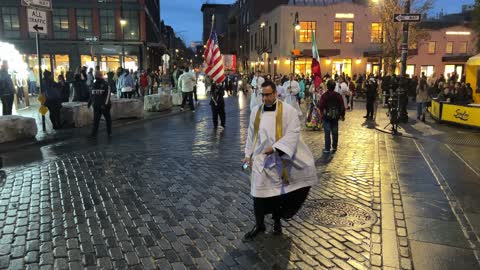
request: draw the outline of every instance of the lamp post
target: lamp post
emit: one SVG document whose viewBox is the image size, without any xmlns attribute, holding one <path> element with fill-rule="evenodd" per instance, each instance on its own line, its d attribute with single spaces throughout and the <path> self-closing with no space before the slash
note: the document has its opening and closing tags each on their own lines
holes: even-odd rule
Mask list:
<svg viewBox="0 0 480 270">
<path fill-rule="evenodd" d="M 399 113 L 399 121 L 404 123 L 408 123 L 408 118 L 407 105 L 408 101 L 407 92 L 407 84 L 406 71 L 407 65 L 408 45 L 408 41 L 409 23 L 404 21 L 403 26 L 403 33 L 401 49 L 401 59 L 400 82 L 398 91 L 400 112 Z M 410 0 L 405 1 L 404 11 L 406 14 L 410 14 Z"/>
<path fill-rule="evenodd" d="M 292 60 L 292 72 L 295 76 L 295 64 L 296 56 L 294 55 L 294 51 L 296 48 L 296 31 L 299 30 L 300 30 L 299 17 L 298 11 L 297 13 L 296 11 L 294 15 L 293 28 L 293 41 Z"/>
<path fill-rule="evenodd" d="M 122 68 L 125 68 L 125 37 L 125 33 L 124 29 L 127 23 L 128 22 L 124 19 L 120 19 L 120 23 L 122 31 L 122 59 L 121 64 Z"/>
</svg>

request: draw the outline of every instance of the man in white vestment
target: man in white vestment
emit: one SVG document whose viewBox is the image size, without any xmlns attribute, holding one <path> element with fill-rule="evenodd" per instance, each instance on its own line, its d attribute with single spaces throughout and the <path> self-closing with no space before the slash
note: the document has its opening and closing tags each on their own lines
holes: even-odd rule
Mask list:
<svg viewBox="0 0 480 270">
<path fill-rule="evenodd" d="M 254 208 L 256 223 L 252 230 L 245 235 L 244 240 L 252 240 L 259 234 L 265 232 L 264 215 L 271 214 L 274 221 L 273 234 L 278 235 L 282 233 L 280 218 L 290 218 L 297 213 L 307 196 L 310 189 L 318 180 L 313 156 L 309 148 L 300 138 L 300 123 L 298 115 L 293 107 L 286 103 L 277 100 L 276 86 L 272 81 L 265 81 L 262 86 L 262 98 L 263 104 L 255 107 L 251 113 L 245 150 L 244 164 L 248 165 L 251 170 L 251 194 L 254 200 Z"/>
<path fill-rule="evenodd" d="M 298 95 L 300 91 L 300 87 L 299 83 L 295 80 L 294 74 L 290 74 L 289 79 L 290 80 L 286 81 L 283 85 L 284 90 L 285 89 L 284 99 L 283 99 L 285 103 L 289 104 L 297 110 L 299 116 L 301 116 L 302 112 L 298 103 L 298 100 L 297 95 Z"/>
<path fill-rule="evenodd" d="M 261 86 L 265 81 L 265 79 L 261 76 L 261 72 L 260 71 L 256 71 L 255 75 L 253 78 L 251 83 L 252 87 L 252 91 L 250 103 L 250 108 L 252 111 L 254 107 L 261 104 L 262 103 L 261 94 Z"/>
</svg>

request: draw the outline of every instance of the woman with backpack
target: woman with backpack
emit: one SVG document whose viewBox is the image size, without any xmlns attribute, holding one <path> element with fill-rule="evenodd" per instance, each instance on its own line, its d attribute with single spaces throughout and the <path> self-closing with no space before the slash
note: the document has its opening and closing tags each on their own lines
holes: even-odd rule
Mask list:
<svg viewBox="0 0 480 270">
<path fill-rule="evenodd" d="M 337 151 L 338 143 L 338 121 L 341 119 L 343 122 L 345 118 L 345 106 L 344 101 L 341 94 L 335 91 L 336 85 L 334 80 L 329 80 L 327 83 L 327 92 L 322 95 L 320 101 L 318 107 L 323 119 L 323 124 L 325 136 L 325 147 L 323 151 L 324 154 L 329 154 L 330 152 L 334 153 Z"/>
</svg>

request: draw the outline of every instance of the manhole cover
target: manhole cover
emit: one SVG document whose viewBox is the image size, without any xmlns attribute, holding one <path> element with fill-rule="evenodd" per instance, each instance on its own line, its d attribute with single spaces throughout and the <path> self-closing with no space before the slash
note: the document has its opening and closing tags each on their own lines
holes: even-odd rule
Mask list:
<svg viewBox="0 0 480 270">
<path fill-rule="evenodd" d="M 317 224 L 327 227 L 335 227 L 358 228 L 369 227 L 376 223 L 377 217 L 375 213 L 370 209 L 354 202 L 342 200 L 316 200 L 312 201 L 307 201 L 304 206 L 300 214 L 300 217 L 305 220 L 312 220 Z"/>
</svg>

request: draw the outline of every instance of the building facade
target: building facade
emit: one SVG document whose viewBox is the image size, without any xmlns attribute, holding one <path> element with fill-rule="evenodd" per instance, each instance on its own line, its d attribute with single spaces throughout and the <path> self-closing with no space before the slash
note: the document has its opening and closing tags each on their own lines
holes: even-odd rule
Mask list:
<svg viewBox="0 0 480 270">
<path fill-rule="evenodd" d="M 316 34 L 316 43 L 321 59 L 320 63 L 323 74 L 340 74 L 344 73 L 350 75 L 362 73 L 380 72 L 381 59 L 369 53 L 379 50 L 379 44 L 382 40 L 383 34 L 382 28 L 377 18 L 373 16 L 368 6 L 347 2 L 340 2 L 325 6 L 306 6 L 282 5 L 267 13 L 261 15 L 258 20 L 250 25 L 249 38 L 249 70 L 261 70 L 267 73 L 287 74 L 294 71 L 298 74 L 310 74 L 312 51 L 312 34 Z M 293 62 L 291 57 L 294 48 L 300 53 Z M 298 22 L 299 29 L 294 28 Z"/>
<path fill-rule="evenodd" d="M 407 63 L 407 73 L 419 76 L 423 72 L 428 76 L 433 76 L 437 77 L 442 73 L 446 78 L 455 71 L 460 76 L 465 73 L 465 63 L 470 57 L 476 54 L 476 40 L 478 37 L 471 28 L 462 25 L 437 29 L 427 29 L 430 35 L 428 40 L 420 42 L 418 48 L 418 54 L 408 58 Z"/>
<path fill-rule="evenodd" d="M 228 51 L 226 51 L 228 38 L 227 34 L 228 26 L 228 18 L 230 10 L 232 5 L 226 4 L 203 4 L 201 8 L 201 12 L 203 13 L 203 34 L 202 34 L 204 45 L 208 41 L 212 27 L 212 16 L 215 16 L 214 23 L 213 27 L 217 35 L 220 49 L 222 54 L 228 54 Z"/>
<path fill-rule="evenodd" d="M 52 10 L 47 12 L 47 35 L 40 35 L 41 59 L 41 69 L 51 70 L 56 74 L 70 70 L 74 70 L 80 66 L 98 66 L 105 71 L 114 70 L 123 64 L 127 68 L 132 69 L 152 67 L 156 68 L 161 65 L 162 45 L 162 37 L 160 27 L 160 0 L 82 0 L 70 1 L 52 0 Z M 13 44 L 24 56 L 26 62 L 38 74 L 38 62 L 35 43 L 35 34 L 29 33 L 27 21 L 27 8 L 20 5 L 20 1 L 14 0 L 2 0 L 2 5 L 0 9 L 0 40 Z"/>
</svg>

